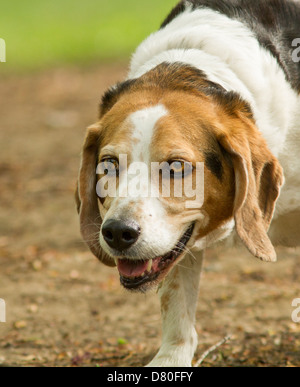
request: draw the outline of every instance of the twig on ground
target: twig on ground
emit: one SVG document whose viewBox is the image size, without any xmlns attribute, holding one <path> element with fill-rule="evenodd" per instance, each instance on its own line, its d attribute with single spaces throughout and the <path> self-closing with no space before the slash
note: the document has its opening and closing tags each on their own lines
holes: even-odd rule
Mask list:
<svg viewBox="0 0 300 387">
<path fill-rule="evenodd" d="M 199 367 L 210 353 L 211 353 L 221 346 L 227 342 L 231 339 L 232 335 L 228 335 L 225 337 L 219 342 L 205 351 L 201 357 L 196 363 L 194 366 L 195 367 Z"/>
</svg>

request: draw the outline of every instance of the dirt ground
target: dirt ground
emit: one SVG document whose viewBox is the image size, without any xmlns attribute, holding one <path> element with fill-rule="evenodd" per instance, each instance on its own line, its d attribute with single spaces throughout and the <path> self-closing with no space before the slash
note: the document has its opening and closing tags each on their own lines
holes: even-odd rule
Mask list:
<svg viewBox="0 0 300 387">
<path fill-rule="evenodd" d="M 110 85 L 124 76 L 126 69 L 124 65 L 105 65 L 87 69 L 67 68 L 46 71 L 38 74 L 14 77 L 0 77 L 0 261 L 0 297 L 6 301 L 7 322 L 0 324 L 0 366 L 137 366 L 146 364 L 159 348 L 161 333 L 159 302 L 155 292 L 144 295 L 128 293 L 121 288 L 116 270 L 104 267 L 87 250 L 80 237 L 73 195 L 79 162 L 79 154 L 86 127 L 97 119 L 98 105 L 102 92 Z M 196 327 L 200 338 L 195 361 L 208 349 L 230 334 L 231 339 L 207 355 L 200 366 L 300 366 L 300 325 L 292 321 L 292 300 L 300 297 L 300 250 L 278 248 L 278 264 L 265 264 L 251 257 L 245 250 L 216 248 L 207 253 L 198 305 Z"/>
</svg>

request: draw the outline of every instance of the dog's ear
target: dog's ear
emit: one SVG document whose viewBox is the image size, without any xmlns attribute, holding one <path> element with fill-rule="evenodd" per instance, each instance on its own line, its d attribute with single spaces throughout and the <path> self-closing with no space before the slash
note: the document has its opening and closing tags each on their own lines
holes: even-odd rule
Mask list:
<svg viewBox="0 0 300 387">
<path fill-rule="evenodd" d="M 244 125 L 237 128 L 233 128 L 227 133 L 219 134 L 218 140 L 221 145 L 231 157 L 235 174 L 235 191 L 234 214 L 236 231 L 242 241 L 253 255 L 264 261 L 276 261 L 276 252 L 267 234 L 268 229 L 273 216 L 276 201 L 279 195 L 281 187 L 284 181 L 282 169 L 278 161 L 271 153 L 265 141 L 252 121 L 244 117 Z"/>
<path fill-rule="evenodd" d="M 102 222 L 98 205 L 98 199 L 96 193 L 96 178 L 97 158 L 100 141 L 100 136 L 101 130 L 100 125 L 96 124 L 88 128 L 82 152 L 81 163 L 75 196 L 78 211 L 80 219 L 80 229 L 84 240 L 87 244 L 94 255 L 105 264 L 109 266 L 115 266 L 115 262 L 104 253 L 99 242 L 99 234 Z"/>
</svg>

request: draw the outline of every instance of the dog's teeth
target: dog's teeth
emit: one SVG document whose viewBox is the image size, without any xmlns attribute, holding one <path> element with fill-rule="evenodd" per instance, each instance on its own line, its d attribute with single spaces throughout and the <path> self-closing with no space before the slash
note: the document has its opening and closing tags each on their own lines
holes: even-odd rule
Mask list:
<svg viewBox="0 0 300 387">
<path fill-rule="evenodd" d="M 147 269 L 145 269 L 149 272 L 150 272 L 152 268 L 153 261 L 151 258 L 148 263 Z"/>
</svg>

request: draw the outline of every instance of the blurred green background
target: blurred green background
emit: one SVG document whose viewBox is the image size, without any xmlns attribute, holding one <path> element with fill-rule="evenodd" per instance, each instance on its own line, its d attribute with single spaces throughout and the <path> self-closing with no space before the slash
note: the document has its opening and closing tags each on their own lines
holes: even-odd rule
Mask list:
<svg viewBox="0 0 300 387">
<path fill-rule="evenodd" d="M 164 18 L 178 0 L 48 0 L 10 0 L 1 2 L 0 11 L 0 37 L 6 41 L 6 64 L 1 63 L 0 71 L 18 72 L 29 71 L 65 64 L 85 64 L 100 61 L 109 61 L 115 59 L 127 59 L 135 48 L 148 34 L 157 29 Z"/>
</svg>

